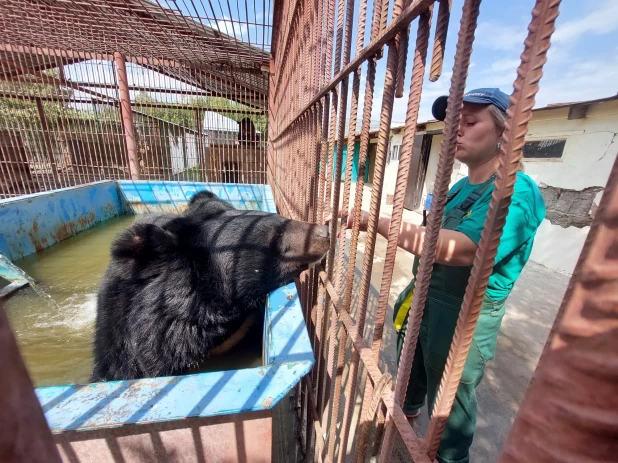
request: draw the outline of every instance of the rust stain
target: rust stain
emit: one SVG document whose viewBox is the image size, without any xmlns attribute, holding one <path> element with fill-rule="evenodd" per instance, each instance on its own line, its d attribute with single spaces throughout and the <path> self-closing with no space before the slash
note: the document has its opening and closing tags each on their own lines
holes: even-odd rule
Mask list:
<svg viewBox="0 0 618 463">
<path fill-rule="evenodd" d="M 87 214 L 88 215 L 83 215 L 77 218 L 78 223 L 82 229 L 87 228 L 95 222 L 95 217 L 96 219 L 95 213 L 92 211 Z"/>
<path fill-rule="evenodd" d="M 108 202 L 106 202 L 103 206 L 102 208 L 103 212 L 106 216 L 111 216 L 115 215 L 116 209 L 112 203 Z"/>
<path fill-rule="evenodd" d="M 27 232 L 28 236 L 37 253 L 42 250 L 46 247 L 39 239 L 37 235 L 39 228 L 38 222 L 35 218 L 32 223 L 31 229 Z M 20 229 L 22 233 L 24 229 Z"/>
<path fill-rule="evenodd" d="M 76 234 L 77 229 L 77 225 L 72 221 L 61 224 L 57 227 L 54 232 L 51 233 L 51 237 L 57 242 L 61 241 L 67 238 Z"/>
</svg>

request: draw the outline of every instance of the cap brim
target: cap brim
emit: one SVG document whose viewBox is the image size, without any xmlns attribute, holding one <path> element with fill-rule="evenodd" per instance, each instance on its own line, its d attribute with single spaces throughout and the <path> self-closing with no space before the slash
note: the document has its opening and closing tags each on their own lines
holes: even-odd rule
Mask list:
<svg viewBox="0 0 618 463">
<path fill-rule="evenodd" d="M 493 104 L 493 102 L 489 100 L 489 101 L 485 98 L 480 97 L 468 96 L 463 98 L 463 101 L 467 103 L 480 104 L 488 105 L 489 104 Z"/>
<path fill-rule="evenodd" d="M 439 96 L 434 102 L 432 106 L 432 114 L 435 119 L 441 121 L 445 121 L 446 113 L 448 96 Z"/>
</svg>

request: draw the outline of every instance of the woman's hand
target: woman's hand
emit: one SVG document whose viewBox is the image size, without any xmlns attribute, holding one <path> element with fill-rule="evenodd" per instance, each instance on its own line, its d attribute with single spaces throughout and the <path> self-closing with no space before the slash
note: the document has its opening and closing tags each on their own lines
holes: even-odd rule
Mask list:
<svg viewBox="0 0 618 463">
<path fill-rule="evenodd" d="M 369 219 L 369 212 L 362 210 L 360 212 L 360 217 L 359 230 L 366 233 Z M 346 220 L 344 225 L 344 229 L 352 229 L 354 224 L 354 220 L 355 210 L 353 209 L 346 213 Z M 324 217 L 324 222 L 327 223 L 332 220 L 332 214 L 329 214 Z M 338 214 L 338 218 L 342 218 L 344 215 L 344 211 L 340 210 Z"/>
</svg>

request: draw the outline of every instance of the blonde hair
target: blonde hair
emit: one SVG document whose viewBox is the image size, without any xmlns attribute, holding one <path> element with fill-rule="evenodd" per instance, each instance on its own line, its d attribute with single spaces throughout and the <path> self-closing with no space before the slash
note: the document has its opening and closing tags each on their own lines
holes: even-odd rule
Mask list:
<svg viewBox="0 0 618 463">
<path fill-rule="evenodd" d="M 502 134 L 506 126 L 506 122 L 508 118 L 507 113 L 496 106 L 492 104 L 488 105 L 489 111 L 493 118 L 494 122 L 496 126 L 499 130 L 501 134 Z M 524 171 L 524 166 L 521 158 L 519 162 L 518 170 L 522 172 Z"/>
</svg>

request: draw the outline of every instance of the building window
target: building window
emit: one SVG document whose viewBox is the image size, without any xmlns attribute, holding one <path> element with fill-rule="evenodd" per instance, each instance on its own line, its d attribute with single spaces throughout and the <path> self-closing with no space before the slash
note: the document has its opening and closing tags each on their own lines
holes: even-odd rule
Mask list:
<svg viewBox="0 0 618 463">
<path fill-rule="evenodd" d="M 523 148 L 523 157 L 526 159 L 560 159 L 562 156 L 566 142 L 565 138 L 558 140 L 550 140 L 532 141 L 526 142 Z"/>
</svg>

